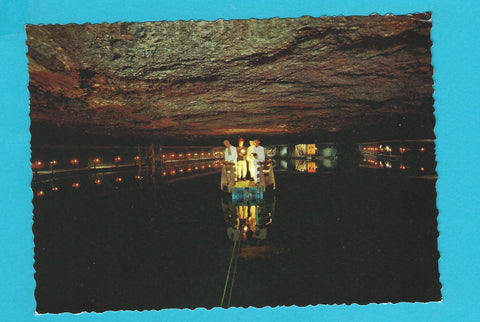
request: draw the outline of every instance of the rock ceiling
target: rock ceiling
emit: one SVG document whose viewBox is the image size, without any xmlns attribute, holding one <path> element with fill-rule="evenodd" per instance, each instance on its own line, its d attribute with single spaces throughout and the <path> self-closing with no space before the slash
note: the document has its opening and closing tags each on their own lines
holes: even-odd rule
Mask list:
<svg viewBox="0 0 480 322">
<path fill-rule="evenodd" d="M 162 142 L 170 138 L 191 141 L 195 138 L 246 136 L 318 135 L 326 138 L 337 132 L 360 137 L 390 138 L 433 137 L 433 86 L 430 47 L 431 19 L 428 13 L 402 16 L 306 17 L 291 19 L 192 21 L 66 25 L 27 25 L 27 38 L 30 85 L 30 114 L 32 122 L 32 140 L 41 142 L 42 135 L 51 140 L 61 134 L 106 137 L 122 136 Z"/>
</svg>

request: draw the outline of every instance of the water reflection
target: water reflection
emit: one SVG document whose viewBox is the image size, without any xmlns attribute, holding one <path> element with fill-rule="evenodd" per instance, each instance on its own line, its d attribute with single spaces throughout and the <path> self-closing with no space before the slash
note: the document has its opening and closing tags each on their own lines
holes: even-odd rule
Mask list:
<svg viewBox="0 0 480 322">
<path fill-rule="evenodd" d="M 360 144 L 359 148 L 362 158 L 359 167 L 366 169 L 371 169 L 384 171 L 388 173 L 402 173 L 411 176 L 418 176 L 436 178 L 435 165 L 435 151 L 433 141 L 424 141 L 400 142 L 377 142 Z"/>
<path fill-rule="evenodd" d="M 234 202 L 230 196 L 226 196 L 224 195 L 221 200 L 221 205 L 225 222 L 227 226 L 227 236 L 231 241 L 238 241 L 241 237 L 243 241 L 259 241 L 267 239 L 267 228 L 272 222 L 275 210 L 276 199 L 275 195 L 265 195 L 264 200 L 256 200 L 252 202 Z"/>
<path fill-rule="evenodd" d="M 138 186 L 147 181 L 150 183 L 162 183 L 167 184 L 182 180 L 219 173 L 221 166 L 219 161 L 206 160 L 204 161 L 198 161 L 178 163 L 168 163 L 158 168 L 138 167 L 132 167 L 96 168 L 95 171 L 70 170 L 68 171 L 50 172 L 42 174 L 34 174 L 32 182 L 32 188 L 37 197 L 43 197 L 47 195 L 46 191 L 55 192 L 68 189 L 78 190 L 82 187 L 87 189 L 95 186 L 98 188 L 113 188 L 118 189 L 122 183 L 128 183 L 135 182 Z M 41 190 L 43 193 L 36 193 Z"/>
<path fill-rule="evenodd" d="M 35 197 L 45 197 L 51 194 L 65 189 L 76 190 L 93 186 L 119 189 L 122 183 L 133 181 L 141 185 L 146 179 L 151 182 L 167 184 L 182 180 L 187 180 L 200 176 L 212 175 L 221 172 L 221 161 L 215 157 L 221 157 L 222 151 L 204 149 L 190 150 L 177 148 L 174 153 L 165 153 L 165 160 L 149 164 L 142 153 L 137 151 L 125 151 L 120 154 L 118 150 L 107 151 L 112 157 L 105 157 L 106 152 L 93 149 L 84 156 L 72 158 L 58 157 L 65 154 L 72 155 L 62 150 L 50 150 L 43 160 L 33 161 L 32 166 L 33 175 L 32 186 Z M 434 141 L 416 141 L 414 142 L 384 142 L 360 144 L 354 148 L 359 156 L 357 161 L 352 164 L 353 169 L 357 169 L 361 171 L 372 171 L 390 174 L 436 179 Z M 346 158 L 345 154 L 337 155 L 337 148 L 333 146 L 310 148 L 315 154 L 308 155 L 308 145 L 302 144 L 294 146 L 281 146 L 271 147 L 267 150 L 272 156 L 272 166 L 276 172 L 297 172 L 311 175 L 341 171 L 338 166 Z M 153 160 L 164 155 L 157 155 Z M 112 159 L 110 164 L 105 160 Z M 163 151 L 169 150 L 164 147 Z"/>
<path fill-rule="evenodd" d="M 325 158 L 324 160 L 323 158 L 315 160 L 303 158 L 297 158 L 295 159 L 279 159 L 273 160 L 275 171 L 286 171 L 295 172 L 314 173 L 334 170 L 337 169 L 337 159 Z"/>
<path fill-rule="evenodd" d="M 236 279 L 238 266 L 240 257 L 245 254 L 246 246 L 249 251 L 246 255 L 254 258 L 269 250 L 269 249 L 262 248 L 267 238 L 267 228 L 272 222 L 275 210 L 276 199 L 275 195 L 267 194 L 261 199 L 252 199 L 239 201 L 234 199 L 229 195 L 223 194 L 221 201 L 221 206 L 225 223 L 227 227 L 226 232 L 229 240 L 233 242 L 229 263 L 222 296 L 220 303 L 220 307 L 230 307 Z M 248 247 L 253 245 L 253 249 Z"/>
<path fill-rule="evenodd" d="M 170 147 L 150 145 L 151 146 L 120 147 L 32 147 L 32 163 L 31 167 L 34 175 L 33 182 L 35 183 L 60 177 L 72 177 L 70 184 L 71 188 L 80 188 L 80 183 L 77 175 L 87 173 L 105 173 L 136 169 L 141 177 L 153 175 L 163 177 L 161 181 L 166 183 L 205 173 L 211 173 L 219 171 L 221 167 L 220 161 L 223 157 L 223 147 Z M 416 176 L 435 177 L 435 148 L 433 140 L 418 140 L 414 141 L 387 141 L 353 144 L 347 148 L 334 143 L 275 145 L 266 146 L 267 155 L 272 161 L 272 165 L 276 171 L 290 171 L 314 174 L 332 171 L 338 171 L 340 163 L 347 163 L 349 168 L 356 168 L 365 169 Z M 100 176 L 93 179 L 96 185 L 101 185 L 103 181 Z"/>
<path fill-rule="evenodd" d="M 302 157 L 288 157 L 289 146 L 280 146 L 273 158 L 278 189 L 273 194 L 264 193 L 262 198 L 232 200 L 232 196 L 219 191 L 220 163 L 214 159 L 162 162 L 153 167 L 138 164 L 128 168 L 121 165 L 128 157 L 117 151 L 110 157 L 119 156 L 118 167 L 102 168 L 108 158 L 97 150 L 91 156 L 101 158 L 96 171 L 82 170 L 84 157 L 78 157 L 80 168 L 62 172 L 60 159 L 50 157 L 43 160 L 58 161 L 51 171 L 36 174 L 33 181 L 36 289 L 37 312 L 46 312 L 124 310 L 234 306 L 261 306 L 416 301 L 439 299 L 436 236 L 435 182 L 417 174 L 414 165 L 424 167 L 423 174 L 434 171 L 433 149 L 427 146 L 389 146 L 390 151 L 361 150 L 372 146 L 351 146 L 359 161 L 347 171 L 338 165 L 346 153 L 334 157 L 321 155 L 325 149 L 317 149 L 315 154 Z M 175 150 L 175 158 L 194 158 L 185 154 L 186 150 Z M 288 154 L 284 159 L 278 155 L 284 152 Z"/>
</svg>

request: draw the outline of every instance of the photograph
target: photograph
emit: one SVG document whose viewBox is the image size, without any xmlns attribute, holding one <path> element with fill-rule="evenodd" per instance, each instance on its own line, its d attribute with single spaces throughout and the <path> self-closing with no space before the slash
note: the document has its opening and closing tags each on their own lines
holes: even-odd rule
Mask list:
<svg viewBox="0 0 480 322">
<path fill-rule="evenodd" d="M 122 21 L 106 23 L 25 24 L 28 77 L 33 218 L 33 260 L 36 314 L 178 309 L 249 308 L 358 304 L 443 302 L 439 270 L 436 147 L 432 52 L 432 12 L 414 12 L 400 15 L 316 16 L 204 20 Z"/>
</svg>

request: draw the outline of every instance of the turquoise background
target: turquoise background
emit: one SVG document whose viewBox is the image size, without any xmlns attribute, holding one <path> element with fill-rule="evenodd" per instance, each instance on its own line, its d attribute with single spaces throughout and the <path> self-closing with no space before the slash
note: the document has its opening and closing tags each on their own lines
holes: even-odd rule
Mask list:
<svg viewBox="0 0 480 322">
<path fill-rule="evenodd" d="M 478 34 L 479 4 L 474 1 L 374 1 L 370 0 L 340 1 L 171 1 L 112 1 L 19 1 L 0 0 L 0 88 L 1 92 L 0 141 L 0 248 L 0 320 L 5 321 L 154 321 L 170 320 L 191 321 L 201 320 L 258 321 L 322 320 L 333 321 L 454 321 L 480 321 L 480 316 L 477 301 L 480 297 L 478 271 L 480 264 L 479 247 L 479 208 L 476 203 L 478 198 L 479 122 L 478 100 L 480 63 Z M 142 312 L 108 312 L 101 314 L 68 314 L 35 316 L 32 218 L 28 102 L 28 77 L 24 25 L 28 23 L 35 24 L 134 21 L 181 20 L 214 20 L 218 19 L 288 17 L 333 15 L 403 14 L 432 11 L 433 27 L 432 31 L 437 143 L 439 230 L 440 267 L 443 302 L 425 304 L 345 305 L 257 309 L 169 310 Z"/>
</svg>

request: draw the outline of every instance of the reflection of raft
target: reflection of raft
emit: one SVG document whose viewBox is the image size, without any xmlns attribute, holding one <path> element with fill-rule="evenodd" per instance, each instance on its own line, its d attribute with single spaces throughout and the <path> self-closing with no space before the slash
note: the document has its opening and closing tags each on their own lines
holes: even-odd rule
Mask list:
<svg viewBox="0 0 480 322">
<path fill-rule="evenodd" d="M 222 209 L 225 221 L 228 225 L 227 230 L 228 237 L 233 241 L 238 240 L 242 235 L 244 240 L 248 239 L 259 240 L 265 240 L 267 236 L 267 227 L 272 223 L 272 219 L 275 211 L 275 206 L 276 200 L 275 195 L 270 195 L 263 200 L 259 200 L 255 201 L 251 200 L 247 202 L 238 202 L 225 196 L 221 200 Z"/>
<path fill-rule="evenodd" d="M 227 163 L 222 166 L 220 189 L 225 192 L 237 194 L 242 198 L 249 195 L 256 196 L 260 194 L 263 196 L 263 192 L 267 190 L 267 188 L 271 186 L 273 191 L 276 188 L 273 168 L 271 161 L 267 160 L 261 164 L 259 174 L 259 184 L 255 185 L 252 181 L 242 181 L 236 182 L 236 166 L 232 163 Z"/>
</svg>

